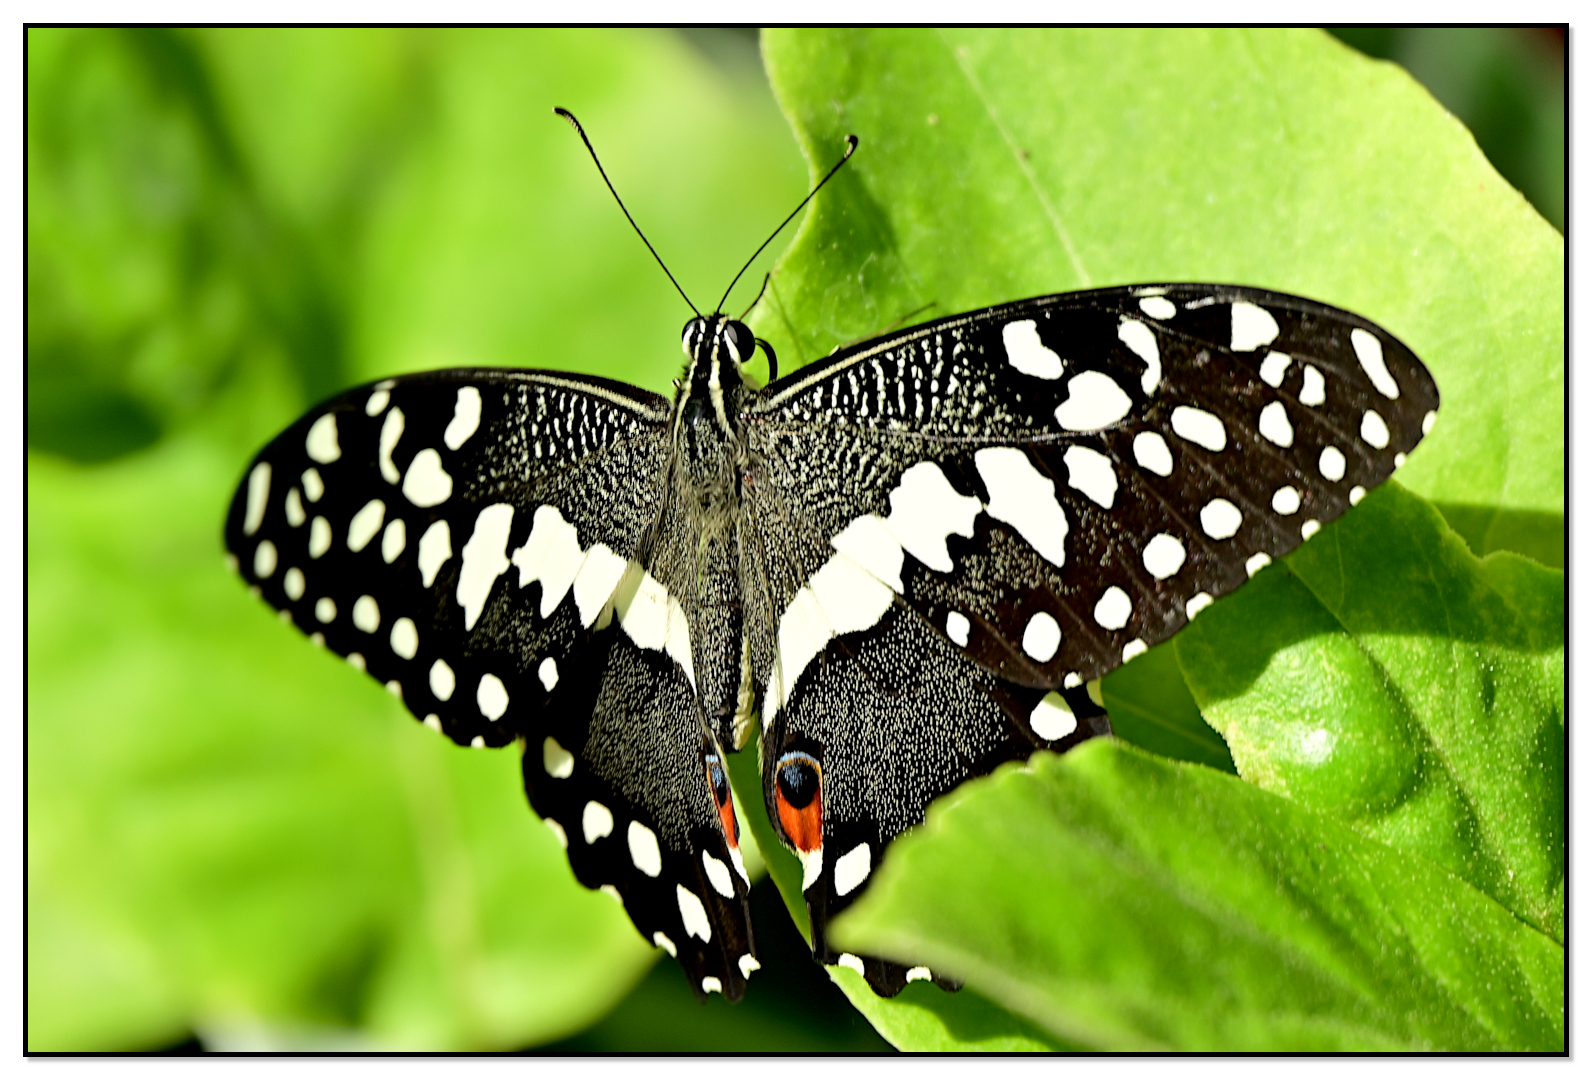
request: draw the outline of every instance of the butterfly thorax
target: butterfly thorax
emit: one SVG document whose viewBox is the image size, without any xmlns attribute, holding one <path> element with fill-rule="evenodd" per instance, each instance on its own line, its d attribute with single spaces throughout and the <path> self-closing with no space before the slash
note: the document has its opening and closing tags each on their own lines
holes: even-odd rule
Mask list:
<svg viewBox="0 0 1592 1080">
<path fill-rule="evenodd" d="M 754 348 L 751 332 L 742 324 L 717 315 L 688 322 L 681 341 L 688 360 L 674 406 L 671 467 L 672 501 L 685 526 L 677 532 L 674 546 L 658 553 L 670 564 L 653 571 L 671 579 L 671 590 L 680 596 L 689 620 L 697 686 L 709 722 L 721 739 L 728 739 L 745 677 L 741 662 L 742 607 L 736 526 L 740 515 L 739 479 L 745 462 L 745 443 L 739 428 L 739 416 L 749 391 L 740 370 Z"/>
</svg>

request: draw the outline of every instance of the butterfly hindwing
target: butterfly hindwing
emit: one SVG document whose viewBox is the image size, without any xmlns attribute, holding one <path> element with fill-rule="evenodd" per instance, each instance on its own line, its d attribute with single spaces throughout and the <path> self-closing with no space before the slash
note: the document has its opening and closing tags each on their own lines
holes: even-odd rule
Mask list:
<svg viewBox="0 0 1592 1080">
<path fill-rule="evenodd" d="M 715 746 L 678 657 L 690 658 L 685 636 L 654 603 L 643 564 L 667 476 L 668 401 L 620 383 L 554 373 L 473 369 L 400 377 L 349 391 L 308 413 L 258 454 L 233 500 L 224 537 L 241 573 L 286 619 L 387 686 L 419 718 L 463 745 L 498 746 L 523 739 L 528 795 L 570 843 L 571 864 L 583 884 L 615 888 L 644 937 L 680 955 L 699 995 L 707 977 L 738 997 L 752 950 L 744 878 L 730 873 L 729 896 L 705 894 L 725 877 L 706 868 L 734 865 L 723 830 L 703 761 L 704 745 Z M 634 749 L 636 724 L 648 725 L 634 778 L 639 782 L 665 768 L 676 786 L 661 803 L 643 784 L 623 783 L 611 755 Z M 619 858 L 603 859 L 614 844 L 586 843 L 583 812 L 595 827 L 606 813 L 619 831 Z M 697 907 L 671 892 L 676 884 L 695 891 Z M 676 631 L 669 640 L 653 631 L 655 623 Z"/>
<path fill-rule="evenodd" d="M 764 726 L 765 795 L 777 812 L 781 761 L 792 752 L 809 754 L 823 777 L 824 894 L 807 891 L 817 942 L 838 895 L 833 878 L 856 843 L 835 833 L 845 852 L 829 850 L 831 827 L 849 829 L 860 789 L 894 806 L 870 805 L 856 820 L 879 823 L 878 850 L 959 780 L 1030 752 L 1046 733 L 1093 734 L 1086 684 L 1174 633 L 1203 607 L 1303 541 L 1390 475 L 1429 428 L 1439 401 L 1431 376 L 1407 348 L 1367 320 L 1309 300 L 1234 286 L 1166 285 L 1042 297 L 937 321 L 861 344 L 772 384 L 745 416 L 748 450 L 746 529 L 757 531 L 745 589 L 763 591 L 771 631 L 750 643 Z M 955 744 L 925 716 L 957 712 Z M 1028 737 L 994 738 L 1004 722 Z M 903 715 L 899 703 L 914 700 L 923 708 Z"/>
<path fill-rule="evenodd" d="M 678 958 L 699 998 L 714 990 L 738 1000 L 756 963 L 749 920 L 749 883 L 738 845 L 739 833 L 722 753 L 682 668 L 666 652 L 639 647 L 615 621 L 597 633 L 603 650 L 600 668 L 571 673 L 568 692 L 557 696 L 546 732 L 525 754 L 523 775 L 532 804 L 565 846 L 576 875 L 587 887 L 611 892 L 622 901 L 643 937 Z"/>
</svg>

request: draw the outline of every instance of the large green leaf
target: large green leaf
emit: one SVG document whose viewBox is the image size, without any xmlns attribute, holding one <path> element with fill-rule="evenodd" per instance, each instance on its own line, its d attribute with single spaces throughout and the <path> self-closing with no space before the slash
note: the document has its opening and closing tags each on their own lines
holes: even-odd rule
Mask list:
<svg viewBox="0 0 1592 1080">
<path fill-rule="evenodd" d="M 1199 620 L 1177 639 L 1177 652 L 1199 705 L 1228 742 L 1244 779 L 1335 817 L 1390 846 L 1439 863 L 1557 941 L 1563 942 L 1566 835 L 1564 577 L 1509 552 L 1478 561 L 1429 506 L 1390 483 L 1289 558 Z"/>
<path fill-rule="evenodd" d="M 1096 1048 L 1151 1050 L 1562 1050 L 1564 1046 L 1564 950 L 1460 879 L 1297 804 L 1210 769 L 1158 759 L 1113 740 L 1096 740 L 1063 757 L 1046 754 L 967 785 L 931 809 L 925 828 L 893 845 L 865 895 L 833 928 L 843 947 L 914 959 L 964 976 L 969 986 L 1062 1038 Z"/>
<path fill-rule="evenodd" d="M 1498 177 L 1465 131 L 1397 66 L 1372 62 L 1316 31 L 887 31 L 770 33 L 764 43 L 772 83 L 816 170 L 836 158 L 846 132 L 859 134 L 862 148 L 831 185 L 785 258 L 756 324 L 791 358 L 810 360 L 934 304 L 931 314 L 947 314 L 1031 295 L 1118 283 L 1171 280 L 1239 282 L 1299 293 L 1367 315 L 1407 342 L 1430 365 L 1444 398 L 1439 426 L 1400 473 L 1401 482 L 1439 505 L 1478 554 L 1509 548 L 1559 566 L 1563 559 L 1563 238 Z"/>
<path fill-rule="evenodd" d="M 1466 133 L 1397 68 L 1370 62 L 1315 32 L 1197 32 L 799 31 L 764 38 L 772 82 L 816 171 L 832 161 L 846 132 L 859 134 L 863 147 L 825 192 L 777 271 L 756 323 L 787 359 L 811 360 L 934 304 L 930 316 L 1067 288 L 1156 280 L 1225 280 L 1297 292 L 1359 311 L 1389 326 L 1430 364 L 1445 398 L 1438 428 L 1400 473 L 1400 482 L 1434 500 L 1477 553 L 1511 548 L 1551 563 L 1562 562 L 1563 240 L 1495 176 Z M 1230 769 L 1164 648 L 1108 677 L 1106 695 L 1121 735 L 1157 752 Z M 1562 838 L 1549 831 L 1508 860 L 1484 859 L 1488 885 L 1528 867 L 1530 880 L 1504 891 L 1544 927 L 1562 910 Z M 1487 1044 L 1473 1027 L 1369 1029 L 1321 999 L 1322 1029 L 1299 1028 L 1300 1040 L 1345 1045 Z M 912 1009 L 932 1011 L 939 1026 L 914 1026 L 898 1006 L 853 993 L 854 1001 L 900 1045 L 954 1045 L 956 998 L 913 987 Z M 1553 807 L 1551 774 L 1530 809 L 1487 831 L 1512 839 L 1534 833 Z M 1219 1045 L 1243 1031 L 1194 1025 L 1178 1045 Z M 894 940 L 907 960 L 943 957 L 917 938 Z M 1100 1042 L 1102 1029 L 1050 1025 L 1051 1035 Z M 1376 520 L 1371 543 L 1406 544 L 1410 537 Z M 1526 725 L 1502 740 L 1511 751 L 1552 727 Z M 1033 1020 L 1037 1014 L 977 981 L 974 988 Z M 1551 718 L 1551 696 L 1536 682 L 1525 696 Z M 1262 583 L 1248 619 L 1274 617 Z M 1257 1043 L 1286 1044 L 1284 1029 L 1254 1030 Z M 1521 774 L 1553 755 L 1509 759 Z M 949 848 L 937 870 L 965 872 Z M 1527 625 L 1556 617 L 1541 608 L 1521 614 Z"/>
</svg>

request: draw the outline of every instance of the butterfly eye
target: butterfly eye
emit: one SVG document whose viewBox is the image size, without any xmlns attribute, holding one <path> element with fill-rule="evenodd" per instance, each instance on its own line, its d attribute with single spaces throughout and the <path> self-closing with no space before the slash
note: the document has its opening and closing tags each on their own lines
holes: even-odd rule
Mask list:
<svg viewBox="0 0 1592 1080">
<path fill-rule="evenodd" d="M 695 349 L 700 342 L 704 324 L 704 320 L 694 317 L 685 324 L 682 333 L 682 348 L 687 357 L 694 357 Z"/>
<path fill-rule="evenodd" d="M 737 321 L 730 321 L 725 324 L 725 339 L 734 360 L 738 363 L 747 363 L 754 354 L 756 346 L 755 338 L 749 328 L 744 324 Z"/>
<path fill-rule="evenodd" d="M 738 823 L 734 810 L 729 781 L 722 761 L 716 753 L 706 753 L 703 758 L 709 783 L 726 835 L 733 844 L 737 842 L 739 834 Z"/>
<path fill-rule="evenodd" d="M 822 846 L 822 770 L 816 759 L 803 752 L 790 752 L 780 759 L 776 770 L 777 810 L 780 824 L 789 842 L 799 852 L 809 852 Z"/>
</svg>

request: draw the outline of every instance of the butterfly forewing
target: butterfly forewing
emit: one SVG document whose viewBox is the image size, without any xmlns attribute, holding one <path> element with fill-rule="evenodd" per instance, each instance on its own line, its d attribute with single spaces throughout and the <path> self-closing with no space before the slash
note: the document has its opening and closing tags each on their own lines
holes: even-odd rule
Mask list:
<svg viewBox="0 0 1592 1080">
<path fill-rule="evenodd" d="M 744 877 L 711 869 L 735 864 L 703 762 L 705 746 L 715 746 L 677 656 L 689 657 L 689 640 L 651 632 L 670 623 L 668 607 L 650 590 L 646 551 L 668 472 L 668 401 L 623 384 L 554 373 L 472 369 L 402 377 L 350 391 L 309 413 L 260 452 L 233 500 L 224 537 L 242 575 L 300 629 L 382 683 L 421 720 L 464 745 L 497 746 L 524 740 L 528 793 L 567 845 L 581 882 L 618 891 L 644 937 L 679 955 L 699 995 L 708 987 L 739 996 L 752 951 Z M 671 777 L 665 799 L 641 783 L 649 774 Z"/>
<path fill-rule="evenodd" d="M 1171 285 L 1110 289 L 1038 298 L 934 322 L 859 345 L 775 383 L 744 417 L 748 450 L 746 531 L 756 534 L 746 589 L 763 588 L 772 629 L 751 651 L 764 725 L 765 794 L 778 811 L 778 764 L 794 751 L 811 755 L 824 769 L 824 850 L 806 890 L 816 927 L 846 902 L 863 860 L 844 830 L 878 824 L 880 846 L 919 820 L 928 802 L 964 778 L 1025 754 L 1060 731 L 1074 741 L 1098 729 L 1079 717 L 1099 706 L 1082 693 L 1088 683 L 1174 633 L 1203 607 L 1306 539 L 1392 473 L 1429 427 L 1439 400 L 1429 373 L 1399 341 L 1358 316 L 1296 297 L 1233 286 Z"/>
</svg>

